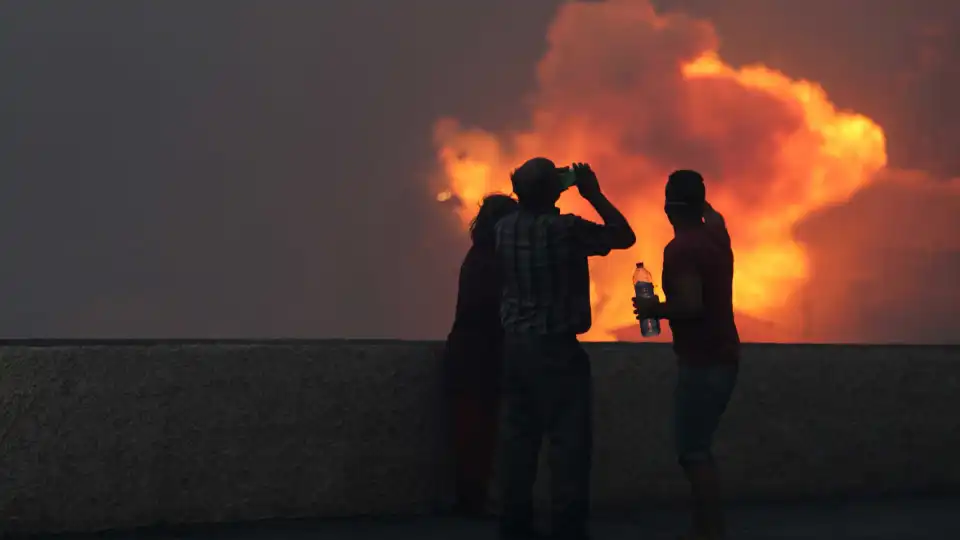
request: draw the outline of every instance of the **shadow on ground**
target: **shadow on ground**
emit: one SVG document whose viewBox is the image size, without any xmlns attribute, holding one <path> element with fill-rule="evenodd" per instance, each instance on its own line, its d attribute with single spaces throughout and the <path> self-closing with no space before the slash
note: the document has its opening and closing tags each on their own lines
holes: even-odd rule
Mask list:
<svg viewBox="0 0 960 540">
<path fill-rule="evenodd" d="M 892 540 L 944 540 L 960 538 L 960 498 L 940 498 L 820 503 L 768 504 L 741 504 L 729 508 L 731 540 L 817 539 Z M 212 539 L 235 540 L 473 540 L 497 538 L 494 521 L 473 521 L 448 517 L 424 517 L 409 519 L 302 520 L 202 526 L 172 529 L 150 529 L 81 535 L 59 535 L 33 538 L 59 538 L 63 540 L 99 539 L 108 540 L 189 540 Z M 640 509 L 628 517 L 598 517 L 593 524 L 594 540 L 673 539 L 685 523 L 685 513 L 680 509 Z"/>
</svg>

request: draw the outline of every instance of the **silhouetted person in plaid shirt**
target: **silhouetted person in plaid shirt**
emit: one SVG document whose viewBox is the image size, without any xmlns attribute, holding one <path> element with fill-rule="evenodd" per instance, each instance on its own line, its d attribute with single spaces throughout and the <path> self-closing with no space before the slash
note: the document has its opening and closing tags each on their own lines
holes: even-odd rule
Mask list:
<svg viewBox="0 0 960 540">
<path fill-rule="evenodd" d="M 532 492 L 542 438 L 549 437 L 552 498 L 552 527 L 555 538 L 578 540 L 588 539 L 589 487 L 592 447 L 592 383 L 589 359 L 576 337 L 591 328 L 591 312 L 588 256 L 604 256 L 612 250 L 632 247 L 637 238 L 623 215 L 603 196 L 596 176 L 587 164 L 574 164 L 575 183 L 580 193 L 596 210 L 605 223 L 597 224 L 570 214 L 562 214 L 555 205 L 564 189 L 564 172 L 546 158 L 533 158 L 513 172 L 511 179 L 521 210 L 500 220 L 496 228 L 496 251 L 503 278 L 501 320 L 505 333 L 500 475 L 503 507 L 500 531 L 503 538 L 527 538 L 532 536 Z"/>
</svg>

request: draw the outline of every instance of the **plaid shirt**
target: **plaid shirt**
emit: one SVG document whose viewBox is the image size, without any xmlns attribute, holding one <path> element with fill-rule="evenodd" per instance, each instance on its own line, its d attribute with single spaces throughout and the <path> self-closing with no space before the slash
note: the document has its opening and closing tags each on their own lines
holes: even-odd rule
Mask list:
<svg viewBox="0 0 960 540">
<path fill-rule="evenodd" d="M 498 221 L 496 228 L 497 254 L 503 279 L 503 288 L 500 311 L 502 326 L 507 333 L 529 335 L 579 334 L 587 332 L 592 325 L 588 257 L 606 255 L 614 246 L 616 233 L 611 227 L 594 223 L 571 214 L 560 214 L 558 209 L 544 213 L 533 213 L 523 209 Z"/>
</svg>

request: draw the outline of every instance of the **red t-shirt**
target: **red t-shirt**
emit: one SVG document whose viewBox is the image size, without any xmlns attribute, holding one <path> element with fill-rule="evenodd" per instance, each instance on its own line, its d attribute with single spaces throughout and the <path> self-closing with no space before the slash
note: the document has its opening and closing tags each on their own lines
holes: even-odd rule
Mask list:
<svg viewBox="0 0 960 540">
<path fill-rule="evenodd" d="M 681 363 L 692 365 L 712 365 L 737 363 L 739 359 L 740 340 L 735 323 L 732 303 L 733 255 L 729 234 L 723 227 L 703 225 L 689 229 L 677 231 L 675 237 L 665 248 L 662 281 L 668 302 L 677 285 L 672 281 L 685 272 L 695 272 L 701 277 L 704 315 L 698 319 L 670 321 L 675 351 Z"/>
</svg>

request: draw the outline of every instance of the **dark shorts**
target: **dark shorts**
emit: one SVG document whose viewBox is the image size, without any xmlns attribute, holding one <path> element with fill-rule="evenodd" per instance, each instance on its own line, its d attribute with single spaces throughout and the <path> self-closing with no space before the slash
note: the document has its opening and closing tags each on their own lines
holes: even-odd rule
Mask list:
<svg viewBox="0 0 960 540">
<path fill-rule="evenodd" d="M 680 365 L 675 395 L 674 430 L 677 455 L 681 465 L 709 462 L 713 459 L 711 450 L 713 438 L 721 417 L 725 411 L 737 381 L 738 369 L 737 365 L 726 365 L 703 367 L 695 367 Z"/>
</svg>

